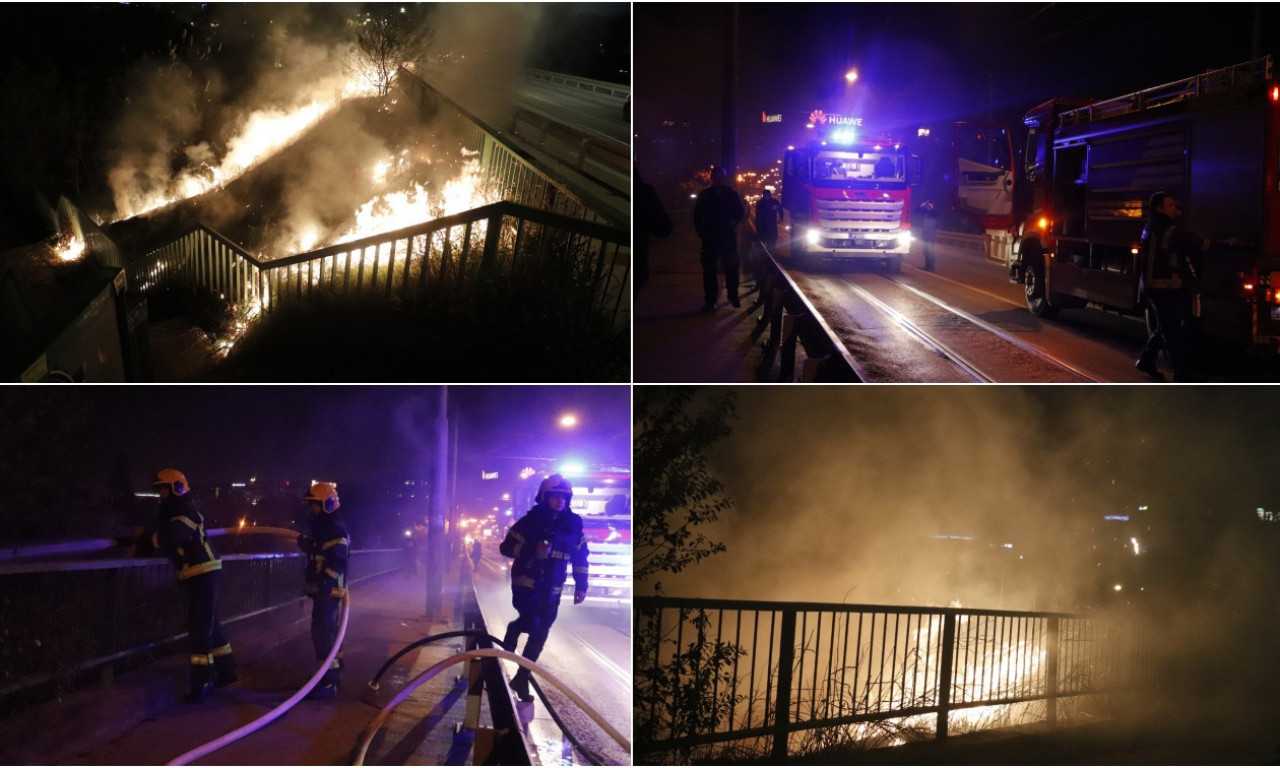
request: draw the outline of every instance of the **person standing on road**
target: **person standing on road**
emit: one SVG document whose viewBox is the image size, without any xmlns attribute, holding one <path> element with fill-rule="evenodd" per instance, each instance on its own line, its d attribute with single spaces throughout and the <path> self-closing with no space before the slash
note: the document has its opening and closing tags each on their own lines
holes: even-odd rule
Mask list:
<svg viewBox="0 0 1280 768">
<path fill-rule="evenodd" d="M 231 645 L 224 634 L 216 608 L 217 586 L 221 565 L 207 539 L 203 518 L 190 495 L 190 487 L 183 473 L 174 469 L 161 469 L 151 485 L 159 492 L 160 504 L 157 527 L 148 540 L 140 540 L 139 552 L 159 551 L 169 557 L 177 570 L 177 576 L 186 594 L 188 607 L 188 636 L 190 649 L 188 703 L 198 703 L 206 699 L 213 687 L 226 687 L 238 679 L 236 662 Z"/>
<path fill-rule="evenodd" d="M 778 225 L 782 216 L 782 209 L 778 200 L 772 196 L 772 190 L 764 189 L 761 198 L 755 205 L 755 220 L 758 239 L 765 244 L 770 253 L 776 256 L 776 245 L 778 234 Z"/>
<path fill-rule="evenodd" d="M 1187 328 L 1193 316 L 1194 284 L 1198 279 L 1196 263 L 1210 247 L 1209 240 L 1182 228 L 1179 222 L 1182 212 L 1178 201 L 1168 192 L 1160 191 L 1153 194 L 1149 202 L 1149 218 L 1142 234 L 1139 260 L 1140 294 L 1151 316 L 1152 331 L 1134 367 L 1156 380 L 1165 379 L 1155 364 L 1161 349 L 1167 352 L 1175 381 L 1187 380 L 1190 375 L 1187 344 Z"/>
<path fill-rule="evenodd" d="M 482 546 L 480 541 L 478 538 L 473 540 L 470 556 L 473 563 L 473 571 L 477 571 L 482 557 Z"/>
<path fill-rule="evenodd" d="M 738 294 L 739 262 L 737 247 L 738 226 L 745 216 L 745 207 L 737 192 L 727 185 L 727 174 L 723 168 L 713 167 L 711 171 L 711 185 L 697 196 L 694 213 L 695 230 L 702 241 L 700 260 L 703 272 L 704 301 L 703 312 L 714 312 L 718 293 L 717 268 L 724 272 L 726 292 L 730 303 L 734 308 L 741 307 Z"/>
<path fill-rule="evenodd" d="M 499 547 L 501 554 L 514 560 L 511 568 L 512 602 L 519 616 L 509 623 L 501 647 L 514 654 L 520 634 L 528 633 L 522 656 L 530 661 L 536 661 L 541 653 L 557 615 L 561 596 L 571 563 L 574 582 L 574 604 L 581 604 L 586 596 L 588 581 L 588 551 L 581 518 L 570 510 L 572 487 L 568 480 L 555 473 L 542 481 L 535 499 L 535 506 L 512 526 Z M 533 697 L 529 690 L 530 672 L 522 665 L 509 684 L 521 701 L 532 702 Z"/>
<path fill-rule="evenodd" d="M 317 661 L 324 661 L 332 650 L 338 635 L 341 603 L 347 592 L 346 579 L 350 542 L 346 528 L 336 516 L 340 503 L 335 484 L 320 481 L 312 485 L 304 499 L 309 504 L 310 522 L 310 535 L 298 536 L 298 546 L 308 557 L 303 592 L 312 598 L 311 636 Z M 327 699 L 336 697 L 342 666 L 340 650 L 309 697 L 315 699 Z"/>
<path fill-rule="evenodd" d="M 934 272 L 936 265 L 934 248 L 936 239 L 938 216 L 935 204 L 930 200 L 925 200 L 918 208 L 922 216 L 922 238 L 924 262 L 924 270 Z"/>
<path fill-rule="evenodd" d="M 633 175 L 635 194 L 635 207 L 634 290 L 637 295 L 640 289 L 648 279 L 650 274 L 649 257 L 651 250 L 650 237 L 666 237 L 672 232 L 672 222 L 654 187 L 643 180 L 638 168 L 633 168 Z"/>
</svg>

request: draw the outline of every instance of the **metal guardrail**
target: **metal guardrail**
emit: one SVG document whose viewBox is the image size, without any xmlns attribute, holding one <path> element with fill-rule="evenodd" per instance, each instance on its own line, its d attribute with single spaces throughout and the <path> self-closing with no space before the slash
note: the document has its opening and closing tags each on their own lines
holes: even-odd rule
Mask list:
<svg viewBox="0 0 1280 768">
<path fill-rule="evenodd" d="M 618 99 L 619 103 L 632 92 L 629 86 L 620 84 L 573 76 L 555 72 L 530 68 L 524 68 L 525 76 L 530 79 L 539 80 L 575 89 Z"/>
<path fill-rule="evenodd" d="M 733 743 L 747 753 L 779 761 L 804 748 L 807 740 L 838 732 L 844 741 L 865 742 L 879 724 L 896 723 L 902 731 L 932 731 L 941 740 L 952 730 L 981 730 L 983 715 L 997 717 L 993 709 L 1023 704 L 1034 718 L 1054 724 L 1065 703 L 1079 697 L 1129 690 L 1154 683 L 1155 636 L 1147 627 L 1076 615 L 963 609 L 638 597 L 636 601 L 636 727 L 639 760 L 660 762 L 665 754 L 679 761 L 711 757 L 710 746 Z"/>
<path fill-rule="evenodd" d="M 1270 80 L 1273 76 L 1271 55 L 1228 67 L 1209 71 L 1169 83 L 1145 89 L 1061 113 L 1060 120 L 1062 125 L 1076 125 L 1105 119 L 1226 91 L 1244 86 L 1261 84 Z"/>
<path fill-rule="evenodd" d="M 531 765 L 533 753 L 526 739 L 525 730 L 519 719 L 508 682 L 498 658 L 484 658 L 468 660 L 468 701 L 464 727 L 474 731 L 479 727 L 483 693 L 487 690 L 489 711 L 496 737 L 492 752 L 485 758 L 485 764 L 511 765 Z M 464 565 L 461 570 L 460 584 L 455 612 L 462 619 L 463 629 L 476 633 L 466 637 L 465 651 L 494 648 L 477 598 L 471 570 Z"/>
<path fill-rule="evenodd" d="M 791 382 L 795 368 L 796 343 L 800 342 L 806 351 L 807 359 L 802 370 L 801 381 L 808 383 L 846 383 L 867 381 L 864 370 L 792 280 L 763 243 L 751 238 L 748 248 L 759 249 L 754 266 L 762 313 L 759 322 L 771 326 L 765 349 L 766 355 L 780 355 L 780 368 Z"/>
<path fill-rule="evenodd" d="M 573 217 L 621 228 L 629 227 L 629 220 L 612 212 L 612 208 L 591 191 L 566 180 L 557 179 L 554 169 L 544 164 L 524 151 L 501 130 L 487 124 L 417 76 L 414 72 L 402 68 L 396 81 L 400 91 L 424 122 L 429 122 L 459 138 L 467 151 L 479 154 L 484 186 L 501 190 L 503 199 Z"/>
<path fill-rule="evenodd" d="M 71 686 L 93 674 L 109 677 L 116 663 L 138 658 L 181 640 L 186 634 L 186 608 L 171 562 L 160 557 L 69 562 L 4 564 L 0 569 L 0 685 L 0 713 Z M 281 554 L 224 555 L 218 594 L 220 615 L 225 625 L 296 605 L 300 615 L 307 598 L 300 593 L 306 561 L 299 553 Z M 404 567 L 402 550 L 360 550 L 352 553 L 349 573 L 355 583 Z"/>
</svg>

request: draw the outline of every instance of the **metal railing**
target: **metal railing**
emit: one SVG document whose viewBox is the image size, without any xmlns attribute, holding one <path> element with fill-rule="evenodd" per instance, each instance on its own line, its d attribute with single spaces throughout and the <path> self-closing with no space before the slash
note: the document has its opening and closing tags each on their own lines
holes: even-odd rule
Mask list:
<svg viewBox="0 0 1280 768">
<path fill-rule="evenodd" d="M 778 358 L 784 381 L 791 382 L 794 378 L 797 341 L 802 344 L 807 356 L 802 368 L 800 380 L 807 383 L 841 383 L 862 382 L 867 379 L 864 370 L 782 267 L 764 243 L 754 239 L 754 221 L 748 231 L 747 249 L 753 251 L 755 276 L 761 308 L 760 324 L 769 326 L 769 335 L 764 346 L 764 355 Z"/>
<path fill-rule="evenodd" d="M 171 563 L 161 557 L 50 563 L 15 563 L 0 565 L 0 713 L 80 684 L 88 675 L 110 676 L 115 664 L 146 656 L 186 637 L 186 607 Z M 224 555 L 217 605 L 224 624 L 231 624 L 296 605 L 298 619 L 308 599 L 301 595 L 305 560 L 299 553 Z M 360 550 L 352 553 L 349 572 L 354 583 L 404 567 L 402 550 Z"/>
<path fill-rule="evenodd" d="M 779 761 L 819 743 L 879 744 L 877 737 L 928 734 L 944 740 L 953 728 L 958 732 L 1032 721 L 1055 723 L 1076 697 L 1116 693 L 1152 684 L 1155 676 L 1154 637 L 1145 626 L 1069 614 L 838 604 L 786 604 L 751 601 L 640 597 L 636 598 L 636 728 L 639 759 L 660 763 L 665 754 L 678 762 L 711 755 L 711 749 L 732 744 L 739 758 L 746 753 Z"/>
<path fill-rule="evenodd" d="M 1244 63 L 1203 73 L 1162 85 L 1156 86 L 1061 113 L 1060 120 L 1062 125 L 1073 125 L 1096 121 L 1232 90 L 1246 86 L 1256 86 L 1272 80 L 1272 57 L 1265 56 Z"/>
<path fill-rule="evenodd" d="M 457 137 L 466 151 L 478 155 L 484 185 L 501 193 L 502 199 L 614 227 L 627 228 L 630 220 L 614 212 L 612 207 L 590 190 L 556 177 L 555 171 L 531 156 L 507 138 L 503 131 L 487 124 L 410 71 L 402 68 L 397 79 L 398 88 L 420 119 Z"/>
<path fill-rule="evenodd" d="M 500 202 L 395 231 L 284 258 L 267 261 L 254 256 L 204 224 L 180 238 L 127 264 L 128 283 L 143 292 L 200 285 L 243 307 L 255 306 L 266 312 L 319 293 L 350 298 L 396 298 L 409 304 L 430 295 L 433 287 L 460 291 L 484 276 L 512 275 L 531 268 L 574 273 L 598 310 L 617 328 L 630 322 L 630 236 L 629 232 L 509 202 Z"/>
</svg>

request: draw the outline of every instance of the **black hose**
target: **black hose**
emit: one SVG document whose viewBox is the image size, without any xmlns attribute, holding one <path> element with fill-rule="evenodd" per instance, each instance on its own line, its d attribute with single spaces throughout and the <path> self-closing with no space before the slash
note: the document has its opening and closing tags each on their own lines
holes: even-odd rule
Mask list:
<svg viewBox="0 0 1280 768">
<path fill-rule="evenodd" d="M 411 651 L 439 640 L 463 636 L 475 636 L 482 640 L 487 639 L 493 645 L 501 648 L 501 640 L 478 630 L 458 630 L 425 637 L 408 645 L 389 658 L 378 671 L 375 676 L 368 684 L 374 691 L 378 690 L 380 678 L 401 657 Z"/>
<path fill-rule="evenodd" d="M 389 658 L 380 668 L 368 685 L 375 691 L 379 690 L 380 679 L 392 665 L 404 655 L 418 648 L 437 641 L 456 637 L 473 636 L 482 641 L 487 639 L 490 645 L 501 647 L 502 640 L 479 630 L 457 630 L 425 637 L 407 645 Z M 587 760 L 592 765 L 598 766 L 604 764 L 601 757 L 578 740 L 560 717 L 536 681 L 531 677 L 530 682 L 553 720 L 572 744 Z"/>
<path fill-rule="evenodd" d="M 602 757 L 581 743 L 567 726 L 560 718 L 543 691 L 536 681 L 531 676 L 530 683 L 538 695 L 553 720 L 568 739 L 574 748 L 578 750 L 590 765 L 597 766 L 604 765 Z"/>
</svg>

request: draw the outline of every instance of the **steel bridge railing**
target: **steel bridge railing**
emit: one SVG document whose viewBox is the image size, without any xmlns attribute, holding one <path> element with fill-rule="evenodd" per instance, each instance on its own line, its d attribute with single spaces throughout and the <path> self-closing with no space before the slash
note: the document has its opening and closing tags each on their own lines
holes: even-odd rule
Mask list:
<svg viewBox="0 0 1280 768">
<path fill-rule="evenodd" d="M 268 312 L 292 302 L 304 301 L 318 292 L 349 298 L 396 298 L 409 304 L 429 296 L 431 288 L 464 289 L 483 277 L 514 274 L 530 268 L 574 274 L 576 286 L 590 294 L 594 305 L 617 329 L 630 323 L 630 233 L 619 229 L 504 201 L 395 231 L 271 261 L 257 258 L 204 224 L 163 247 L 127 263 L 128 282 L 145 294 L 155 290 L 200 285 L 238 305 Z"/>
<path fill-rule="evenodd" d="M 636 602 L 636 728 L 639 759 L 659 763 L 664 754 L 680 761 L 709 756 L 711 746 L 729 746 L 778 761 L 814 743 L 851 742 L 869 744 L 890 725 L 894 731 L 930 732 L 944 740 L 952 729 L 967 731 L 1031 721 L 1057 723 L 1061 704 L 1076 697 L 1122 692 L 1153 684 L 1156 670 L 1154 637 L 1144 626 L 1068 614 L 836 604 L 785 604 L 750 601 L 639 597 Z"/>
<path fill-rule="evenodd" d="M 553 169 L 534 158 L 510 141 L 502 130 L 490 126 L 407 69 L 401 68 L 396 82 L 400 92 L 420 118 L 458 137 L 466 151 L 479 155 L 485 187 L 500 190 L 503 199 L 572 217 L 620 228 L 629 228 L 629 220 L 611 211 L 611 207 L 590 190 L 563 179 L 558 179 Z"/>
<path fill-rule="evenodd" d="M 161 557 L 50 563 L 5 564 L 0 567 L 0 703 L 0 714 L 74 686 L 93 676 L 109 678 L 116 664 L 136 659 L 182 640 L 186 632 L 186 607 L 170 561 Z M 295 606 L 298 613 L 287 620 L 301 617 L 308 599 L 301 594 L 306 559 L 300 553 L 223 555 L 217 607 L 225 625 Z M 404 567 L 403 550 L 359 550 L 352 553 L 350 572 L 353 584 Z"/>
</svg>

